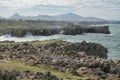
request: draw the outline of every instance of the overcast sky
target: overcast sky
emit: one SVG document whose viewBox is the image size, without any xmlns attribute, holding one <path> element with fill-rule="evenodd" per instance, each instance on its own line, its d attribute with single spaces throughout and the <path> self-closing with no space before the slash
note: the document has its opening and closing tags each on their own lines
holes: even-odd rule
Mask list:
<svg viewBox="0 0 120 80">
<path fill-rule="evenodd" d="M 45 15 L 43 14 L 51 15 L 55 15 L 59 14 L 70 13 L 70 12 L 78 14 L 82 16 L 96 17 L 105 19 L 110 20 L 120 20 L 120 0 L 0 0 L 0 16 L 5 17 L 7 17 L 15 13 L 20 13 L 18 14 L 29 16 L 42 15 L 40 14 Z"/>
</svg>

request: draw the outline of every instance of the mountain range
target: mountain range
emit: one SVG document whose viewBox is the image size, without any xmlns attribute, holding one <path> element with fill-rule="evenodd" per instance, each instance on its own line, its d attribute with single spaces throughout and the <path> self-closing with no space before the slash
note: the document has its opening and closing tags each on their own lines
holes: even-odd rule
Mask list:
<svg viewBox="0 0 120 80">
<path fill-rule="evenodd" d="M 53 16 L 45 15 L 31 16 L 21 16 L 20 14 L 16 13 L 11 16 L 6 19 L 21 20 L 19 19 L 26 20 L 51 20 L 64 21 L 107 21 L 105 20 L 100 18 L 92 17 L 84 17 L 77 14 L 71 13 L 69 13 L 58 15 Z"/>
<path fill-rule="evenodd" d="M 4 18 L 0 16 L 0 19 L 4 19 Z"/>
</svg>

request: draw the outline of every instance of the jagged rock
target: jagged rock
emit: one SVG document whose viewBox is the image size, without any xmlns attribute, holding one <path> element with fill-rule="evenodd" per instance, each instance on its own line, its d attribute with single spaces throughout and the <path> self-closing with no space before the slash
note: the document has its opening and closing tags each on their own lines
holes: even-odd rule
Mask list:
<svg viewBox="0 0 120 80">
<path fill-rule="evenodd" d="M 6 70 L 2 69 L 0 69 L 0 80 L 27 80 L 25 79 L 30 80 L 61 80 L 55 76 L 50 74 L 50 72 L 42 73 L 43 72 L 38 72 L 34 73 L 29 70 L 23 71 L 23 73 L 20 72 L 15 70 L 13 71 Z M 31 73 L 32 73 L 32 74 L 31 75 Z"/>
<path fill-rule="evenodd" d="M 3 60 L 4 58 L 4 57 L 0 55 L 0 60 Z"/>
<path fill-rule="evenodd" d="M 10 71 L 0 69 L 0 78 L 4 80 L 18 80 L 17 77 L 19 77 L 21 75 L 20 72 L 13 70 L 15 71 L 8 72 Z"/>
<path fill-rule="evenodd" d="M 12 36 L 21 37 L 25 36 L 26 32 L 27 31 L 21 30 L 14 30 L 10 33 L 11 35 Z"/>
<path fill-rule="evenodd" d="M 54 69 L 60 71 L 67 73 L 69 73 L 75 75 L 80 76 L 84 74 L 89 74 L 100 77 L 101 76 L 105 75 L 108 77 L 114 77 L 115 74 L 115 77 L 119 77 L 120 75 L 120 64 L 119 60 L 113 61 L 115 60 L 107 60 L 107 49 L 102 46 L 102 45 L 94 43 L 88 43 L 84 41 L 80 43 L 73 43 L 62 41 L 56 41 L 58 42 L 46 43 L 34 45 L 25 43 L 21 44 L 17 44 L 3 45 L 0 47 L 0 49 L 2 49 L 4 53 L 4 49 L 8 51 L 10 56 L 10 58 L 17 58 L 17 59 L 25 62 L 28 64 L 36 66 L 42 65 L 43 66 L 49 66 L 49 67 Z M 38 79 L 46 75 L 47 78 L 48 78 L 47 76 L 51 76 L 51 74 L 49 72 L 45 74 L 43 73 L 39 73 L 38 71 L 34 77 L 34 79 Z M 25 77 L 31 78 L 31 76 L 29 75 L 33 74 L 29 72 L 31 71 L 26 71 L 24 74 L 27 76 Z M 53 76 L 52 76 L 52 77 L 56 78 Z M 109 74 L 111 75 L 108 75 Z"/>
<path fill-rule="evenodd" d="M 18 29 L 14 30 L 6 30 L 1 33 L 5 35 L 6 34 L 11 34 L 11 36 L 19 37 L 23 37 L 24 36 L 28 33 L 31 33 L 33 35 L 41 35 L 46 36 L 58 34 L 71 35 L 79 35 L 83 33 L 97 33 L 110 34 L 109 27 L 110 26 L 104 26 L 98 27 L 94 26 L 92 27 L 88 27 L 74 26 L 76 27 L 72 27 L 58 28 L 53 28 L 55 29 L 51 28 L 45 29 L 40 29 L 26 30 L 22 29 L 24 30 L 16 30 Z"/>
<path fill-rule="evenodd" d="M 81 68 L 77 69 L 77 72 L 80 76 L 81 74 L 85 74 L 89 73 L 89 69 L 86 67 L 79 67 Z"/>
</svg>

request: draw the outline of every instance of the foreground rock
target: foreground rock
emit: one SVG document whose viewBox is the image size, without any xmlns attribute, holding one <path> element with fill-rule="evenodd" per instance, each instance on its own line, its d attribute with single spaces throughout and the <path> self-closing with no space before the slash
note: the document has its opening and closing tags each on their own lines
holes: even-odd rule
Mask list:
<svg viewBox="0 0 120 80">
<path fill-rule="evenodd" d="M 12 51 L 13 54 L 32 54 L 34 53 L 39 55 L 40 54 L 54 55 L 58 56 L 56 55 L 62 56 L 75 57 L 73 58 L 79 57 L 79 53 L 80 55 L 82 51 L 83 54 L 90 55 L 91 55 L 102 58 L 107 58 L 107 52 L 108 52 L 107 48 L 106 48 L 101 45 L 96 43 L 92 43 L 90 42 L 88 43 L 84 41 L 80 43 L 72 43 L 64 41 L 57 40 L 53 40 L 53 42 L 49 43 L 49 40 L 48 43 L 40 44 L 39 42 L 38 45 L 26 44 L 28 43 L 18 44 L 14 44 L 14 43 L 10 45 L 1 45 L 0 51 L 3 52 L 7 52 Z M 34 40 L 33 43 L 34 44 Z"/>
<path fill-rule="evenodd" d="M 47 42 L 32 42 L 32 44 L 25 43 L 21 44 L 15 44 L 5 45 L 1 45 L 0 52 L 5 52 L 6 54 L 10 54 L 9 58 L 21 60 L 20 61 L 26 62 L 26 64 L 29 64 L 35 66 L 48 66 L 53 69 L 79 76 L 86 74 L 88 75 L 92 75 L 96 76 L 101 79 L 114 78 L 119 78 L 120 76 L 120 61 L 118 60 L 107 60 L 107 49 L 102 46 L 102 45 L 94 43 L 88 43 L 84 41 L 80 43 L 73 43 L 62 41 L 51 41 Z"/>
<path fill-rule="evenodd" d="M 34 73 L 29 70 L 24 71 L 22 72 L 14 70 L 15 71 L 4 70 L 6 69 L 0 69 L 0 80 L 60 80 L 60 79 L 53 75 L 52 76 L 50 72 L 43 73 L 41 72 L 38 72 Z"/>
</svg>

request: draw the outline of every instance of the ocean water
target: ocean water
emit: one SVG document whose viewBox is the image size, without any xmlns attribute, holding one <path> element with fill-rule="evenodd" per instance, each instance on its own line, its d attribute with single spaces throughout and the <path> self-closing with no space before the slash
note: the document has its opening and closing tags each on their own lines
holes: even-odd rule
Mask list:
<svg viewBox="0 0 120 80">
<path fill-rule="evenodd" d="M 108 47 L 108 58 L 111 59 L 120 59 L 120 23 L 119 25 L 117 24 L 110 24 L 109 27 L 110 25 L 110 30 L 111 34 L 98 34 L 90 33 L 79 35 L 74 36 L 68 35 L 60 35 L 44 36 L 32 36 L 31 34 L 27 34 L 26 36 L 21 38 L 15 37 L 11 37 L 10 35 L 6 35 L 0 36 L 0 41 L 8 40 L 13 41 L 13 40 L 17 42 L 25 41 L 29 41 L 40 40 L 40 41 L 42 40 L 57 39 L 58 39 L 71 42 L 79 42 L 83 41 L 92 42 L 99 43 L 106 47 L 107 49 Z"/>
</svg>

